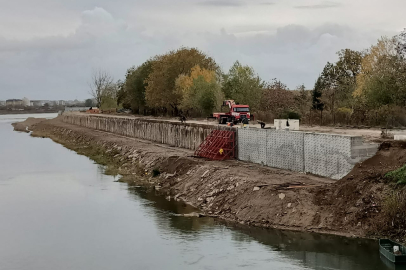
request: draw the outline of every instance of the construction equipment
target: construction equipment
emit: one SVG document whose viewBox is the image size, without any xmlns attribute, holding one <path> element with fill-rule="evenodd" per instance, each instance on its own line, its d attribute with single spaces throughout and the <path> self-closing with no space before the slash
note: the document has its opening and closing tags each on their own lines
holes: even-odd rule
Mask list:
<svg viewBox="0 0 406 270">
<path fill-rule="evenodd" d="M 235 131 L 219 130 L 213 130 L 205 139 L 203 142 L 195 152 L 195 156 L 203 157 L 214 160 L 220 160 L 231 159 L 235 157 Z"/>
<path fill-rule="evenodd" d="M 226 124 L 230 122 L 234 123 L 235 124 L 242 122 L 242 121 L 245 117 L 247 120 L 251 120 L 250 110 L 248 105 L 242 105 L 236 104 L 234 100 L 224 100 L 223 103 L 222 108 L 225 107 L 229 107 L 228 112 L 214 113 L 213 112 L 212 118 L 214 118 L 218 120 L 220 125 L 221 124 Z"/>
</svg>

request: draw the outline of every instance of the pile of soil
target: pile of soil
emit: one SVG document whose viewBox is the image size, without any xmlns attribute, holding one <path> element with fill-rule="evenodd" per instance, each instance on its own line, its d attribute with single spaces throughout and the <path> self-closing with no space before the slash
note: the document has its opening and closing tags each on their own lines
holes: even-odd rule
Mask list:
<svg viewBox="0 0 406 270">
<path fill-rule="evenodd" d="M 15 131 L 27 132 L 27 133 L 31 131 L 33 126 L 46 120 L 47 119 L 42 118 L 38 118 L 28 117 L 24 122 L 20 122 L 14 123 L 12 124 L 14 128 Z"/>
<path fill-rule="evenodd" d="M 383 177 L 387 172 L 401 167 L 406 161 L 406 146 L 400 143 L 390 142 L 383 143 L 376 156 L 355 166 L 349 175 L 340 181 L 253 164 L 234 160 L 224 161 L 210 161 L 193 157 L 193 151 L 176 148 L 136 139 L 64 123 L 58 118 L 41 122 L 33 126 L 33 136 L 48 137 L 81 154 L 88 156 L 100 163 L 114 168 L 116 173 L 125 176 L 121 179 L 131 184 L 141 184 L 153 187 L 170 200 L 181 200 L 200 209 L 204 215 L 208 215 L 239 223 L 256 226 L 364 237 L 370 235 L 372 231 L 376 232 L 376 220 L 382 216 L 382 204 L 386 195 L 392 188 Z"/>
<path fill-rule="evenodd" d="M 395 170 L 406 164 L 406 142 L 386 141 L 381 144 L 379 150 L 375 156 L 361 163 L 357 164 L 354 168 L 347 176 L 333 184 L 320 189 L 315 193 L 314 203 L 320 207 L 323 211 L 327 209 L 331 212 L 331 226 L 333 229 L 350 230 L 356 229 L 365 233 L 377 236 L 387 233 L 395 228 L 387 229 L 393 225 L 386 221 L 386 213 L 384 212 L 383 205 L 387 196 L 395 190 L 402 189 L 402 187 L 397 187 L 384 176 L 389 172 Z M 400 241 L 406 241 L 406 232 L 396 235 Z"/>
</svg>

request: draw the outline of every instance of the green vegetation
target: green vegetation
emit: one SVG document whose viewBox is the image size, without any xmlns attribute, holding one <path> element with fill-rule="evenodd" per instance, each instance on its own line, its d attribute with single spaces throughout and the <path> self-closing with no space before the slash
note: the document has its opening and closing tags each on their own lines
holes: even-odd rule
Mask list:
<svg viewBox="0 0 406 270">
<path fill-rule="evenodd" d="M 383 202 L 382 209 L 382 219 L 376 220 L 375 230 L 375 234 L 381 235 L 385 235 L 397 239 L 402 239 L 401 242 L 405 242 L 406 240 L 404 237 L 406 228 L 406 223 L 404 222 L 406 219 L 406 190 L 399 190 L 397 191 L 393 191 L 387 195 Z"/>
<path fill-rule="evenodd" d="M 291 90 L 283 83 L 277 79 L 267 82 L 263 81 L 253 68 L 236 61 L 227 72 L 223 72 L 212 57 L 197 49 L 184 47 L 153 57 L 142 63 L 128 69 L 124 82 L 113 83 L 112 77 L 104 71 L 95 72 L 92 81 L 92 94 L 98 106 L 103 108 L 122 107 L 132 109 L 133 113 L 148 115 L 171 115 L 176 116 L 182 114 L 186 116 L 205 117 L 219 109 L 224 99 L 232 99 L 241 104 L 248 104 L 258 120 L 271 121 L 275 118 L 300 118 L 302 122 L 307 123 L 359 125 L 406 126 L 406 30 L 392 38 L 383 37 L 374 45 L 363 51 L 356 51 L 349 49 L 343 49 L 337 52 L 337 61 L 332 63 L 328 62 L 322 70 L 312 90 L 307 90 L 304 85 L 298 86 L 295 90 Z"/>
<path fill-rule="evenodd" d="M 85 105 L 84 103 L 85 107 L 93 107 L 94 105 L 93 104 L 93 100 L 91 99 L 86 99 L 85 101 Z"/>
<path fill-rule="evenodd" d="M 402 185 L 406 184 L 406 165 L 404 165 L 404 166 L 398 169 L 388 173 L 385 176 L 385 178 L 389 179 L 393 182 L 394 182 L 398 185 Z"/>
</svg>

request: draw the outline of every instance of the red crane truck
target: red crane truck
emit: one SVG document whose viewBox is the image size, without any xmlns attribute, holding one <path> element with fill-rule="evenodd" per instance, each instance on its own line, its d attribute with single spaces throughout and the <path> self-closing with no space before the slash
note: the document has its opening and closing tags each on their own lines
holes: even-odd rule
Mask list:
<svg viewBox="0 0 406 270">
<path fill-rule="evenodd" d="M 233 101 L 235 100 L 224 100 L 223 103 L 222 108 L 225 107 L 229 107 L 229 111 L 224 113 L 213 113 L 213 118 L 216 118 L 219 122 L 219 124 L 226 124 L 229 122 L 231 122 L 235 124 L 242 122 L 244 119 L 251 120 L 250 110 L 249 109 L 249 105 L 238 105 Z"/>
</svg>

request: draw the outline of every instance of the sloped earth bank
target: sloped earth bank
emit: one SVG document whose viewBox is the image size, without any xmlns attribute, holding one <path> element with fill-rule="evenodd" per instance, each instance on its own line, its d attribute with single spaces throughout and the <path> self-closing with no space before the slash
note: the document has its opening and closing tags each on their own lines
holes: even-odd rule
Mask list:
<svg viewBox="0 0 406 270">
<path fill-rule="evenodd" d="M 377 237 L 381 232 L 392 233 L 384 226 L 375 222 L 383 216 L 382 206 L 386 195 L 393 189 L 385 183 L 383 176 L 385 172 L 398 168 L 406 162 L 406 151 L 402 145 L 392 145 L 386 142 L 376 156 L 356 166 L 348 176 L 339 181 L 242 162 L 234 160 L 224 161 L 210 161 L 193 157 L 192 151 L 158 144 L 67 124 L 57 118 L 52 120 L 41 121 L 29 127 L 33 136 L 48 137 L 70 149 L 87 156 L 102 164 L 107 165 L 107 172 L 120 174 L 129 185 L 145 185 L 156 189 L 169 199 L 181 200 L 198 208 L 203 215 L 208 215 L 248 225 L 362 237 L 371 236 L 371 232 Z M 395 234 L 399 240 L 403 240 L 404 232 Z"/>
</svg>

